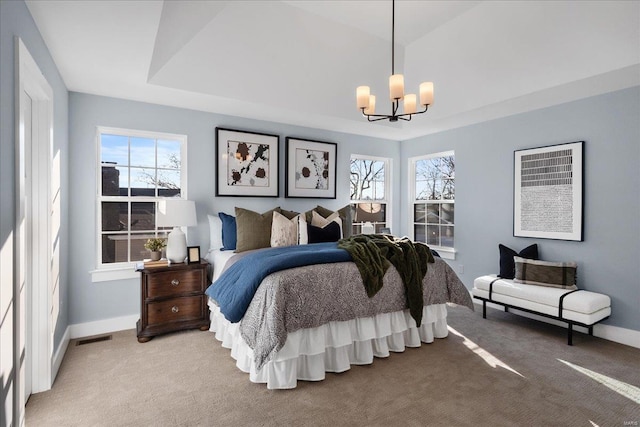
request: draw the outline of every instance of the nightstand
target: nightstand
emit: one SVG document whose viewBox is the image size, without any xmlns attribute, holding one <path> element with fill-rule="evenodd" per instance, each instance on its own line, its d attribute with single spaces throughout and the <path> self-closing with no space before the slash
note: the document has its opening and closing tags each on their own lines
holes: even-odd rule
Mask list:
<svg viewBox="0 0 640 427">
<path fill-rule="evenodd" d="M 204 293 L 207 287 L 206 260 L 199 263 L 188 264 L 184 263 L 150 267 L 140 269 L 141 273 L 141 317 L 137 323 L 137 336 L 139 343 L 145 343 L 157 335 L 180 330 L 199 328 L 204 331 L 209 329 L 210 320 L 206 297 Z"/>
</svg>

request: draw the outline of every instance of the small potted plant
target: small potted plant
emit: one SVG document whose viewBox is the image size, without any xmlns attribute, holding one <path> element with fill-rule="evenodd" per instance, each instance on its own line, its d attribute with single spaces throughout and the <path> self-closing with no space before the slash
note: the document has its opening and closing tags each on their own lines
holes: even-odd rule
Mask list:
<svg viewBox="0 0 640 427">
<path fill-rule="evenodd" d="M 162 249 L 166 247 L 166 240 L 163 238 L 149 238 L 143 246 L 150 251 L 151 255 L 151 260 L 154 261 L 160 260 L 161 254 Z"/>
</svg>

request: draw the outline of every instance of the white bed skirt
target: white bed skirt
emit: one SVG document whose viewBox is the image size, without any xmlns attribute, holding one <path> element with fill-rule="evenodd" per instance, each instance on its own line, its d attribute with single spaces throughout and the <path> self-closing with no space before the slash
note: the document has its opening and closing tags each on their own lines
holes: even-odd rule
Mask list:
<svg viewBox="0 0 640 427">
<path fill-rule="evenodd" d="M 210 329 L 225 348 L 231 349 L 231 356 L 237 361 L 236 365 L 240 370 L 249 374 L 250 381 L 257 383 L 266 383 L 269 389 L 283 389 L 296 388 L 297 380 L 318 381 L 325 379 L 325 372 L 343 372 L 350 369 L 350 365 L 361 365 L 373 363 L 373 357 L 388 357 L 390 351 L 403 352 L 406 347 L 420 347 L 422 342 L 431 343 L 436 338 L 445 338 L 448 334 L 446 319 L 447 315 L 446 304 L 431 305 L 424 307 L 422 325 L 418 328 L 407 310 L 382 314 L 371 317 L 338 322 L 333 322 L 314 328 L 304 329 L 289 333 L 285 345 L 275 356 L 258 371 L 253 358 L 253 352 L 240 335 L 240 323 L 233 324 L 226 320 L 217 306 L 210 301 L 211 322 Z"/>
</svg>

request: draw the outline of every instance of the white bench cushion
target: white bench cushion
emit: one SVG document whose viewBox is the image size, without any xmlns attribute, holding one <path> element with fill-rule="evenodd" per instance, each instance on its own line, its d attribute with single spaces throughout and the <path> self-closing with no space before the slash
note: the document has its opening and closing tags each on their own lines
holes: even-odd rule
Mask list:
<svg viewBox="0 0 640 427">
<path fill-rule="evenodd" d="M 558 309 L 560 297 L 569 291 L 562 289 L 558 289 L 540 286 L 517 283 L 509 279 L 500 279 L 493 284 L 492 300 L 503 303 L 554 316 L 558 316 Z M 565 297 L 563 304 L 563 318 L 590 325 L 610 315 L 611 311 L 610 306 L 611 302 L 609 296 L 603 294 L 581 290 Z M 491 282 L 497 279 L 497 275 L 485 275 L 475 279 L 472 294 L 482 298 L 489 299 L 489 290 Z"/>
</svg>

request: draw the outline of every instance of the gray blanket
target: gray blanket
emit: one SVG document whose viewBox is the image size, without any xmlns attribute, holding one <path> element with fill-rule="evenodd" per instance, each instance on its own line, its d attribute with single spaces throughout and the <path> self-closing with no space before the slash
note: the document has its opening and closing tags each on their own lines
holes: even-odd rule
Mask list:
<svg viewBox="0 0 640 427">
<path fill-rule="evenodd" d="M 253 349 L 255 362 L 259 370 L 267 362 L 283 347 L 289 333 L 300 329 L 316 327 L 331 321 L 342 321 L 402 310 L 408 308 L 403 283 L 398 271 L 391 265 L 384 277 L 382 289 L 371 299 L 367 295 L 358 269 L 353 262 L 342 263 L 315 265 L 295 268 L 274 273 L 266 277 L 258 289 L 240 325 L 240 332 L 246 343 Z M 473 304 L 468 291 L 451 268 L 441 258 L 436 258 L 436 262 L 430 265 L 423 282 L 424 304 L 429 305 L 450 302 L 468 307 L 473 311 Z"/>
</svg>

